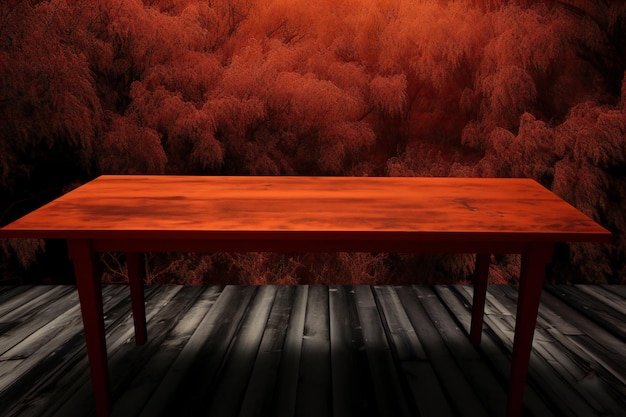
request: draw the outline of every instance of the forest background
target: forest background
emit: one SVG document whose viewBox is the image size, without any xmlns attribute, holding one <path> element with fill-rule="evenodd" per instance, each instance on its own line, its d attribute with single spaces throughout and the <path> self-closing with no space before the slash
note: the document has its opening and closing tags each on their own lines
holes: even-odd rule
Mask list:
<svg viewBox="0 0 626 417">
<path fill-rule="evenodd" d="M 0 226 L 7 223 L 100 174 L 436 176 L 532 177 L 614 233 L 612 245 L 559 244 L 547 274 L 550 282 L 626 283 L 626 180 L 626 1 L 420 0 L 3 0 L 0 4 Z M 148 254 L 149 282 L 281 284 L 320 283 L 464 282 L 473 273 L 473 257 L 351 253 L 327 254 L 180 254 Z M 4 283 L 70 282 L 72 274 L 62 241 L 6 240 L 0 242 L 0 275 Z M 497 256 L 491 268 L 492 282 L 515 282 L 519 267 L 518 256 Z M 102 255 L 105 279 L 112 283 L 125 280 L 124 256 L 114 253 Z"/>
</svg>

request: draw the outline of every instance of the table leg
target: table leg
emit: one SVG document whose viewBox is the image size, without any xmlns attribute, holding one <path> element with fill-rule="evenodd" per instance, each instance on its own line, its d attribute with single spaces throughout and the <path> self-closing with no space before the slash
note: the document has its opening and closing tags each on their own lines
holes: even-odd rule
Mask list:
<svg viewBox="0 0 626 417">
<path fill-rule="evenodd" d="M 126 256 L 129 284 L 131 296 L 131 302 L 133 314 L 135 333 L 136 344 L 141 345 L 145 344 L 147 340 L 147 330 L 145 314 L 144 284 L 145 270 L 143 263 L 143 258 L 142 254 L 135 252 L 128 252 Z"/>
<path fill-rule="evenodd" d="M 483 323 L 484 308 L 488 281 L 488 276 L 491 254 L 482 253 L 476 255 L 476 263 L 474 277 L 474 286 L 472 310 L 472 318 L 470 332 L 470 342 L 475 345 L 480 345 Z"/>
<path fill-rule="evenodd" d="M 545 273 L 546 264 L 552 259 L 552 246 L 545 246 L 539 245 L 536 247 L 532 247 L 522 255 L 515 333 L 513 345 L 507 413 L 507 417 L 517 417 L 521 416 L 523 396 L 529 365 L 533 339 Z"/>
<path fill-rule="evenodd" d="M 91 240 L 68 240 L 69 257 L 73 260 L 82 315 L 85 339 L 91 374 L 91 378 L 95 400 L 97 415 L 101 417 L 107 417 L 110 413 L 110 402 L 111 398 L 109 380 L 103 310 L 102 292 L 100 276 L 97 272 L 95 256 L 91 249 Z"/>
</svg>

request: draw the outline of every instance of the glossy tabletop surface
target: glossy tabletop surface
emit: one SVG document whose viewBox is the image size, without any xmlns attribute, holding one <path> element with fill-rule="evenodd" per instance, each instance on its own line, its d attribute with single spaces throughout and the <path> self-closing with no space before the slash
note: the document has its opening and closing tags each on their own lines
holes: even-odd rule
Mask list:
<svg viewBox="0 0 626 417">
<path fill-rule="evenodd" d="M 527 179 L 463 178 L 337 177 L 283 177 L 159 176 L 101 176 L 0 229 L 0 238 L 86 238 L 90 239 L 131 237 L 147 239 L 210 238 L 234 233 L 240 237 L 270 234 L 274 237 L 287 236 L 295 233 L 302 237 L 309 233 L 342 235 L 365 233 L 369 236 L 400 235 L 417 240 L 441 236 L 460 239 L 501 237 L 529 241 L 551 242 L 564 241 L 610 242 L 610 233 L 579 211 L 533 180 Z"/>
</svg>

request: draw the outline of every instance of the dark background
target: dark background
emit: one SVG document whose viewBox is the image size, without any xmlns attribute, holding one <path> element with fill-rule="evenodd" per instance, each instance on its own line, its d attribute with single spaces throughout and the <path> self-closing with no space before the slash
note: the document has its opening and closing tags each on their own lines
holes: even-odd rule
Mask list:
<svg viewBox="0 0 626 417">
<path fill-rule="evenodd" d="M 559 245 L 547 275 L 550 282 L 626 283 L 624 232 L 626 224 L 624 167 L 626 163 L 626 104 L 624 78 L 626 67 L 626 2 L 619 1 L 377 0 L 12 0 L 0 2 L 0 226 L 7 223 L 100 174 L 299 175 L 532 177 L 614 233 L 613 245 Z M 148 254 L 150 282 L 328 283 L 465 282 L 473 271 L 473 256 L 419 256 L 396 254 Z M 71 267 L 62 242 L 22 241 L 0 242 L 0 277 L 4 283 L 72 282 Z M 492 282 L 515 282 L 520 260 L 516 255 L 494 258 Z M 124 281 L 124 258 L 117 253 L 102 256 L 106 281 Z"/>
</svg>

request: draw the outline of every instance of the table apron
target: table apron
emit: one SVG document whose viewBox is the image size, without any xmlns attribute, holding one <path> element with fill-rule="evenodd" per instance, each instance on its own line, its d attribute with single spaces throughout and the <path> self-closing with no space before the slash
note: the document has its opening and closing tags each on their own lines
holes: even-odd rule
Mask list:
<svg viewBox="0 0 626 417">
<path fill-rule="evenodd" d="M 93 252 L 186 252 L 280 252 L 285 253 L 308 252 L 348 252 L 401 253 L 449 254 L 456 253 L 492 253 L 496 254 L 519 253 L 526 253 L 530 248 L 552 246 L 552 243 L 538 242 L 519 242 L 495 241 L 491 242 L 471 241 L 429 241 L 340 239 L 336 240 L 323 239 L 281 240 L 253 240 L 219 239 L 214 240 L 200 239 L 95 239 L 90 241 Z"/>
</svg>

